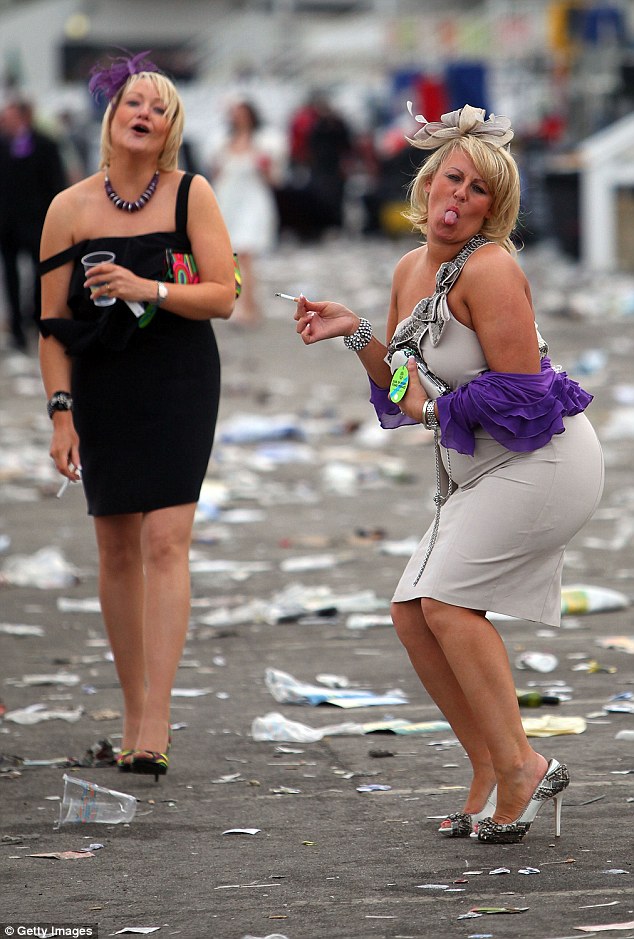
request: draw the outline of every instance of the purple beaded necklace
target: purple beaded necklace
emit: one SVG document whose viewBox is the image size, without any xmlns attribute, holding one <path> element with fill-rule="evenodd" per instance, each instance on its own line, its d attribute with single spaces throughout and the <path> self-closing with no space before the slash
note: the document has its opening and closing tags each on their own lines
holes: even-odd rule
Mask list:
<svg viewBox="0 0 634 939">
<path fill-rule="evenodd" d="M 105 191 L 108 197 L 117 208 L 123 211 L 132 212 L 140 211 L 147 203 L 151 198 L 156 190 L 159 179 L 159 172 L 157 169 L 151 180 L 147 187 L 141 195 L 136 201 L 132 202 L 122 199 L 113 188 L 107 174 L 105 175 L 104 184 Z"/>
</svg>

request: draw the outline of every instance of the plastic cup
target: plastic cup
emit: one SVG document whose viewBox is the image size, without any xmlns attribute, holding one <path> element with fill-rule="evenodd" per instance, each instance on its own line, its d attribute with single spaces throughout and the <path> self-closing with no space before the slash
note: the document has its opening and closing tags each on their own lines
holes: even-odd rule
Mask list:
<svg viewBox="0 0 634 939">
<path fill-rule="evenodd" d="M 64 791 L 60 809 L 60 814 L 58 827 L 64 824 L 85 823 L 93 823 L 114 824 L 130 822 L 135 815 L 137 804 L 135 796 L 102 787 L 82 779 L 64 774 Z"/>
<path fill-rule="evenodd" d="M 115 253 L 108 251 L 98 251 L 89 253 L 81 258 L 85 273 L 87 274 L 90 268 L 100 264 L 114 262 L 115 258 Z M 103 307 L 111 305 L 116 302 L 116 298 L 101 295 L 94 298 L 93 302 L 96 306 Z M 103 286 L 103 283 L 93 285 L 97 287 Z"/>
</svg>

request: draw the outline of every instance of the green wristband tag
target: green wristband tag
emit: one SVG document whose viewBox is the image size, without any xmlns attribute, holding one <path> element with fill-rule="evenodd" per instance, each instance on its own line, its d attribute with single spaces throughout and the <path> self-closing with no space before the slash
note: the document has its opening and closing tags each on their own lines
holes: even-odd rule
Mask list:
<svg viewBox="0 0 634 939">
<path fill-rule="evenodd" d="M 392 377 L 389 393 L 389 397 L 392 402 L 397 403 L 401 401 L 407 390 L 409 379 L 408 369 L 406 365 L 402 365 L 396 369 Z"/>
</svg>

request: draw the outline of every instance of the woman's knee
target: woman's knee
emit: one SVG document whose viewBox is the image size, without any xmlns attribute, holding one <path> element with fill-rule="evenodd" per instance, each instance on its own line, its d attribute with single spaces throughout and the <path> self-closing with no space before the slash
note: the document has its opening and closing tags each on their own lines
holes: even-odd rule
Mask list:
<svg viewBox="0 0 634 939">
<path fill-rule="evenodd" d="M 448 619 L 447 615 L 448 605 L 429 597 L 423 597 L 421 600 L 421 607 L 422 613 L 429 628 L 436 636 L 444 630 Z"/>
<path fill-rule="evenodd" d="M 189 513 L 172 511 L 161 513 L 152 513 L 152 517 L 146 517 L 143 529 L 142 546 L 144 561 L 147 564 L 165 568 L 181 563 L 188 563 L 189 549 L 191 538 L 191 526 Z"/>
<path fill-rule="evenodd" d="M 175 538 L 172 532 L 168 531 L 154 530 L 149 536 L 144 539 L 143 548 L 143 557 L 145 565 L 162 568 L 168 568 L 188 558 L 188 548 L 185 547 L 180 539 Z"/>
<path fill-rule="evenodd" d="M 391 606 L 391 616 L 397 636 L 406 649 L 413 643 L 419 641 L 427 627 L 420 605 L 418 601 L 410 601 L 406 602 L 393 602 Z"/>
<path fill-rule="evenodd" d="M 141 555 L 138 525 L 122 521 L 119 525 L 112 519 L 97 520 L 96 528 L 97 542 L 101 570 L 115 574 L 141 563 Z"/>
</svg>

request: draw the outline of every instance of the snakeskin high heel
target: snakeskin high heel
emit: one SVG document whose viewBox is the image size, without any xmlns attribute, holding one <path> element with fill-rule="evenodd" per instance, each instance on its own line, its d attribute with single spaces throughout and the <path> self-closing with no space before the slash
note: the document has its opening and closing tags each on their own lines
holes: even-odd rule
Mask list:
<svg viewBox="0 0 634 939">
<path fill-rule="evenodd" d="M 569 772 L 565 764 L 561 764 L 555 759 L 551 759 L 547 770 L 521 815 L 513 823 L 503 824 L 495 822 L 492 817 L 487 817 L 478 823 L 477 830 L 471 836 L 482 842 L 500 844 L 512 844 L 521 842 L 528 831 L 537 814 L 545 802 L 552 799 L 555 811 L 555 836 L 560 837 L 561 819 L 561 810 L 564 790 L 568 787 L 570 780 Z"/>
<path fill-rule="evenodd" d="M 437 831 L 445 837 L 468 838 L 474 830 L 474 826 L 483 819 L 493 814 L 496 806 L 496 802 L 497 786 L 494 786 L 490 793 L 482 810 L 477 813 L 452 813 L 442 822 Z"/>
</svg>

